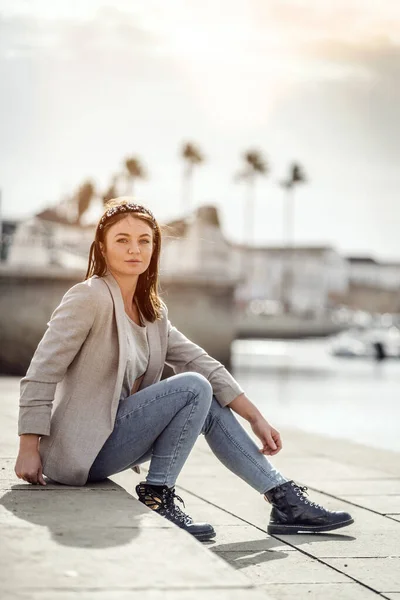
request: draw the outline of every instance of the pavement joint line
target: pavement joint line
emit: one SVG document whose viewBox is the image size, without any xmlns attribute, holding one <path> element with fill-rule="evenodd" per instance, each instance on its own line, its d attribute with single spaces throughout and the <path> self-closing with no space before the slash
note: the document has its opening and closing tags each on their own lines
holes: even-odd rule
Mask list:
<svg viewBox="0 0 400 600">
<path fill-rule="evenodd" d="M 327 567 L 347 577 L 356 583 L 377 594 L 381 595 L 381 593 L 363 582 L 358 580 L 350 575 L 346 572 L 323 561 L 322 558 L 317 557 L 289 542 L 275 535 L 268 534 L 267 531 L 256 525 L 215 504 L 212 502 L 204 499 L 200 496 L 188 490 L 182 486 L 179 486 L 182 490 L 215 507 L 255 528 L 285 544 L 306 556 L 317 561 Z M 308 488 L 317 491 L 312 488 Z"/>
<path fill-rule="evenodd" d="M 378 497 L 383 495 L 386 496 L 399 496 L 400 498 L 400 493 L 398 492 L 399 493 L 395 493 L 375 494 L 367 494 L 363 493 L 363 494 L 356 493 L 346 494 L 346 497 L 351 497 L 355 496 L 355 497 L 359 496 L 366 497 Z"/>
<path fill-rule="evenodd" d="M 352 576 L 348 573 L 339 569 L 339 568 L 324 562 L 323 558 L 327 557 L 321 557 L 314 556 L 304 550 L 304 549 L 293 546 L 294 547 L 301 553 L 306 555 L 316 560 L 320 563 L 349 578 L 354 582 L 371 591 L 377 594 L 382 596 L 382 593 L 375 589 L 371 587 L 367 584 L 359 580 Z M 276 539 L 282 542 L 291 546 L 290 542 L 288 542 L 275 535 L 271 535 Z M 349 560 L 349 558 L 343 558 L 345 560 Z M 350 557 L 352 559 L 359 557 Z M 342 558 L 344 557 L 334 557 L 337 558 Z M 382 558 L 387 558 L 386 556 Z"/>
<path fill-rule="evenodd" d="M 78 588 L 73 586 L 41 587 L 35 586 L 35 591 L 41 592 L 50 590 L 58 592 L 72 591 L 80 594 L 82 591 L 87 592 L 102 592 L 106 591 L 115 592 L 129 591 L 136 592 L 147 591 L 151 590 L 158 591 L 188 591 L 227 590 L 247 590 L 256 591 L 260 587 L 253 584 L 228 585 L 225 584 L 217 587 L 215 585 L 211 586 L 200 586 L 196 585 L 190 586 L 148 586 L 150 585 L 134 587 L 133 586 L 107 587 L 85 587 L 81 586 Z M 20 592 L 24 592 L 28 590 L 32 592 L 32 586 L 27 587 L 20 587 L 16 590 L 15 588 L 2 588 L 2 591 Z"/>
<path fill-rule="evenodd" d="M 140 525 L 136 526 L 126 525 L 108 525 L 108 530 L 124 529 L 123 530 L 131 529 L 135 530 L 138 529 L 142 530 L 143 529 Z M 18 531 L 33 529 L 36 526 L 27 526 L 7 525 L 7 530 Z M 161 529 L 166 530 L 171 530 L 173 527 L 162 525 L 151 525 L 147 524 L 145 530 L 157 530 Z M 83 531 L 87 528 L 92 529 L 90 525 L 86 526 L 82 526 L 82 525 L 74 527 L 69 524 L 67 531 Z M 63 525 L 57 525 L 57 532 L 65 532 L 66 530 Z"/>
<path fill-rule="evenodd" d="M 317 586 L 320 585 L 322 586 L 327 585 L 344 585 L 346 586 L 350 585 L 354 585 L 354 583 L 352 582 L 340 582 L 334 581 L 332 582 L 328 581 L 325 581 L 321 582 L 295 582 L 275 583 L 271 585 L 278 585 L 282 586 L 291 585 L 295 586 L 308 585 L 306 586 L 313 585 Z M 265 583 L 267 584 L 260 584 L 265 587 L 272 584 L 268 583 Z"/>
<path fill-rule="evenodd" d="M 275 535 L 268 534 L 268 532 L 262 528 L 248 521 L 221 507 L 220 507 L 213 503 L 200 497 L 199 495 L 192 492 L 181 486 L 178 486 L 187 493 L 188 493 L 207 503 L 244 522 L 284 544 L 296 550 L 302 554 L 339 573 L 347 577 L 356 583 L 377 594 L 381 595 L 381 593 L 362 582 L 353 577 L 346 572 L 339 569 L 339 568 L 324 562 L 321 558 L 315 556 L 301 548 Z"/>
<path fill-rule="evenodd" d="M 361 560 L 372 559 L 383 559 L 400 558 L 400 555 L 375 556 L 345 556 L 342 555 L 338 556 L 325 556 L 322 558 L 327 559 L 336 559 L 351 560 L 355 559 L 356 560 L 363 559 Z"/>
<path fill-rule="evenodd" d="M 35 489 L 39 490 L 46 489 L 46 493 L 53 492 L 57 492 L 57 493 L 66 491 L 71 492 L 75 491 L 79 493 L 88 493 L 94 491 L 99 492 L 103 492 L 120 491 L 115 489 L 92 489 L 80 490 L 73 488 L 67 488 L 69 489 L 63 488 L 58 489 L 52 488 L 47 488 L 47 486 L 40 486 L 33 484 L 28 484 L 22 488 L 5 487 L 1 487 L 0 483 L 0 491 L 6 491 L 21 492 L 23 493 L 32 491 Z"/>
</svg>

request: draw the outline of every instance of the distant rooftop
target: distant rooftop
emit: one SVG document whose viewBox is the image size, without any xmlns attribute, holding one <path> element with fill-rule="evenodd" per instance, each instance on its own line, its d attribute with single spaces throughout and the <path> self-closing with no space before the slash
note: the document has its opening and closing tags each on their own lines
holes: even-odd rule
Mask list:
<svg viewBox="0 0 400 600">
<path fill-rule="evenodd" d="M 202 205 L 204 206 L 197 207 L 194 212 L 195 220 L 200 221 L 206 224 L 221 228 L 221 225 L 217 207 L 210 205 Z M 184 237 L 186 235 L 190 222 L 193 217 L 193 213 L 187 216 L 189 217 L 174 220 L 166 223 L 167 233 L 172 233 L 180 237 Z"/>
<path fill-rule="evenodd" d="M 328 251 L 334 251 L 334 248 L 330 246 L 291 246 L 289 247 L 284 245 L 258 246 L 251 246 L 230 242 L 228 242 L 230 246 L 239 250 L 250 251 L 261 251 L 277 253 L 287 252 L 291 252 L 313 254 L 321 254 Z"/>
<path fill-rule="evenodd" d="M 71 221 L 64 216 L 60 214 L 55 210 L 51 208 L 48 208 L 36 214 L 35 217 L 43 221 L 59 224 L 82 229 L 90 229 L 94 228 L 94 224 L 81 224 Z"/>
<path fill-rule="evenodd" d="M 355 264 L 379 264 L 376 260 L 371 257 L 367 256 L 347 256 L 346 258 L 348 262 Z"/>
</svg>

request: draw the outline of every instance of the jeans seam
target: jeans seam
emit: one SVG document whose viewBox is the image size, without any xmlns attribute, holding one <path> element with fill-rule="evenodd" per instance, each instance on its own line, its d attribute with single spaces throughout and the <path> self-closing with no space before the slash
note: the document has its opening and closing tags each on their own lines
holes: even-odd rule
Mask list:
<svg viewBox="0 0 400 600">
<path fill-rule="evenodd" d="M 139 405 L 129 412 L 126 413 L 122 416 L 116 418 L 116 423 L 140 409 L 148 406 L 155 401 L 166 396 L 171 396 L 179 393 L 184 392 L 192 394 L 192 397 L 196 397 L 198 394 L 189 389 L 177 389 L 170 392 L 160 395 L 153 397 L 143 404 Z"/>
<path fill-rule="evenodd" d="M 165 481 L 168 481 L 169 476 L 172 469 L 176 461 L 176 458 L 178 454 L 178 451 L 181 447 L 183 443 L 186 432 L 193 413 L 197 407 L 197 403 L 193 403 L 191 410 L 182 429 L 178 440 L 175 449 L 174 453 L 170 461 L 168 469 L 165 475 Z M 198 395 L 195 396 L 198 397 Z"/>
<path fill-rule="evenodd" d="M 271 481 L 275 481 L 271 476 L 271 474 L 266 471 L 259 463 L 255 461 L 253 457 L 250 455 L 237 443 L 235 438 L 231 436 L 226 428 L 222 424 L 219 418 L 216 415 L 214 418 L 222 430 L 229 439 L 242 453 L 244 455 L 265 475 Z"/>
</svg>

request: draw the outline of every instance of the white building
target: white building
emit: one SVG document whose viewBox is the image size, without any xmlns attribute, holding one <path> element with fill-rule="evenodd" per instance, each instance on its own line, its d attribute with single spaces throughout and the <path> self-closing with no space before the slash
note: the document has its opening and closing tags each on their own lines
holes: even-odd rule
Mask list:
<svg viewBox="0 0 400 600">
<path fill-rule="evenodd" d="M 290 270 L 293 275 L 292 283 L 289 287 L 289 303 L 292 311 L 313 316 L 323 314 L 335 298 L 346 294 L 348 283 L 348 265 L 346 260 L 331 247 L 301 247 L 290 249 L 279 247 L 250 247 L 234 244 L 226 240 L 223 236 L 215 207 L 201 207 L 188 221 L 180 220 L 169 223 L 164 233 L 163 251 L 161 265 L 162 274 L 195 275 L 213 280 L 227 278 L 238 282 L 236 298 L 240 305 L 245 306 L 253 300 L 265 300 L 279 303 L 282 299 L 282 290 L 284 274 Z"/>
<path fill-rule="evenodd" d="M 177 274 L 198 277 L 213 280 L 232 280 L 234 268 L 231 258 L 231 246 L 223 236 L 216 208 L 212 206 L 202 206 L 190 217 L 186 220 L 179 220 L 168 223 L 163 232 L 163 247 L 161 257 L 161 275 L 173 275 Z"/>
<path fill-rule="evenodd" d="M 49 209 L 19 224 L 14 234 L 12 244 L 10 248 L 7 262 L 12 265 L 19 266 L 31 266 L 35 267 L 58 266 L 76 269 L 83 269 L 87 267 L 90 245 L 94 238 L 95 229 L 93 225 L 83 226 L 72 224 L 53 210 Z"/>
<path fill-rule="evenodd" d="M 385 290 L 400 290 L 400 262 L 379 262 L 370 257 L 351 257 L 347 258 L 349 269 L 349 280 L 351 284 L 356 285 L 363 286 Z"/>
<path fill-rule="evenodd" d="M 331 247 L 253 247 L 233 246 L 233 251 L 236 271 L 242 273 L 243 283 L 238 289 L 237 298 L 242 305 L 255 300 L 271 300 L 279 303 L 282 310 L 282 300 L 287 299 L 291 312 L 316 316 L 323 314 L 336 298 L 345 294 L 348 286 L 348 270 L 346 260 Z M 284 288 L 284 280 L 288 285 Z"/>
</svg>

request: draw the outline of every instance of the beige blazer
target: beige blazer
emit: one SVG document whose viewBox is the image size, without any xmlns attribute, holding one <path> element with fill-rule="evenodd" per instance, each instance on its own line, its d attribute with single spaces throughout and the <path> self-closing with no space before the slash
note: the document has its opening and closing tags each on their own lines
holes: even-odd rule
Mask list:
<svg viewBox="0 0 400 600">
<path fill-rule="evenodd" d="M 35 352 L 26 375 L 21 381 L 20 390 L 18 434 L 32 433 L 41 435 L 39 449 L 45 475 L 58 482 L 71 485 L 84 485 L 94 460 L 113 429 L 121 391 L 127 356 L 124 304 L 119 286 L 111 273 L 103 277 L 95 276 L 70 288 L 52 315 L 46 331 Z M 204 375 L 210 382 L 218 402 L 224 407 L 244 391 L 223 366 L 172 326 L 168 319 L 167 308 L 164 304 L 162 318 L 152 323 L 145 321 L 150 352 L 148 368 L 139 389 L 144 389 L 160 380 L 165 363 L 171 366 L 175 373 L 195 371 Z"/>
</svg>

